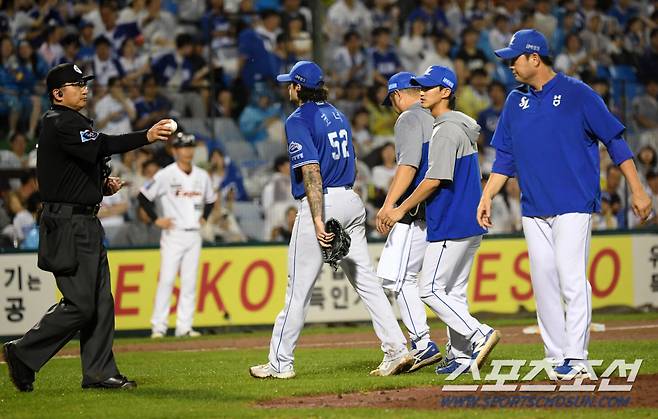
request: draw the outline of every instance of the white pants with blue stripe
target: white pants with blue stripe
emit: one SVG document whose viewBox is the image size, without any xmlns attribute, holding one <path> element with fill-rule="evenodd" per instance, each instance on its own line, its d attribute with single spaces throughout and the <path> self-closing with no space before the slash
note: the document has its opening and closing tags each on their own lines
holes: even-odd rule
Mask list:
<svg viewBox="0 0 658 419">
<path fill-rule="evenodd" d="M 468 238 L 429 243 L 426 250 L 421 276 L 420 289 L 420 295 L 423 302 L 448 326 L 449 350 L 446 355 L 446 359 L 461 358 L 470 358 L 472 344 L 476 342 L 492 330 L 489 326 L 481 323 L 470 314 L 468 309 L 467 294 L 468 280 L 474 256 L 480 245 L 483 236 L 473 236 Z"/>
<path fill-rule="evenodd" d="M 341 267 L 366 307 L 372 319 L 375 332 L 381 342 L 381 347 L 387 359 L 394 359 L 408 352 L 405 338 L 399 326 L 389 301 L 384 292 L 381 281 L 374 272 L 369 253 L 365 233 L 365 210 L 361 199 L 354 191 L 341 188 L 328 188 L 324 198 L 325 219 L 336 218 L 348 232 L 351 238 L 351 246 L 348 254 L 341 263 Z M 270 347 L 269 360 L 270 364 L 276 371 L 281 372 L 293 369 L 294 352 L 309 306 L 313 287 L 323 265 L 321 250 L 317 240 L 308 202 L 305 197 L 298 203 L 298 212 L 293 229 L 288 256 L 288 282 L 284 307 L 275 320 Z"/>
<path fill-rule="evenodd" d="M 591 287 L 587 278 L 587 267 L 589 255 L 591 232 L 591 214 L 581 213 L 568 213 L 551 217 L 522 217 L 522 224 L 528 247 L 532 285 L 536 302 L 538 323 L 545 349 L 545 356 L 559 362 L 565 359 L 588 359 L 589 330 L 591 321 Z"/>
</svg>

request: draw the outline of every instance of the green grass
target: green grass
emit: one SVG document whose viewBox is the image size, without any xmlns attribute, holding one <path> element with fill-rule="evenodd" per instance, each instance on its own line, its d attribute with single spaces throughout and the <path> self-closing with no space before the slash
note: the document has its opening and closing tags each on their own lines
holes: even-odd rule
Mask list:
<svg viewBox="0 0 658 419">
<path fill-rule="evenodd" d="M 316 409 L 266 409 L 254 407 L 255 402 L 282 397 L 425 386 L 440 386 L 445 382 L 430 367 L 413 374 L 385 378 L 369 377 L 368 371 L 377 366 L 382 354 L 377 348 L 300 349 L 296 353 L 296 370 L 298 377 L 292 380 L 255 380 L 248 376 L 247 367 L 266 361 L 267 350 L 231 350 L 200 352 L 165 352 L 117 353 L 117 359 L 122 372 L 138 381 L 139 388 L 133 391 L 81 391 L 80 386 L 80 359 L 55 359 L 46 365 L 38 375 L 34 393 L 17 393 L 8 381 L 6 365 L 0 365 L 0 418 L 137 417 L 141 418 L 216 417 L 324 417 L 331 418 L 354 417 L 393 417 L 426 418 L 430 415 L 445 418 L 507 418 L 511 416 L 554 418 L 556 414 L 567 414 L 572 418 L 606 417 L 611 416 L 626 418 L 658 417 L 651 409 L 606 410 L 596 409 L 542 410 L 495 409 L 447 410 L 429 412 L 421 410 L 347 409 L 330 408 Z M 658 341 L 641 340 L 609 342 L 595 341 L 590 344 L 590 359 L 606 359 L 605 366 L 613 359 L 644 359 L 640 374 L 658 373 Z M 536 344 L 512 345 L 500 344 L 491 358 L 498 359 L 539 359 L 544 355 L 541 346 Z M 458 378 L 457 383 L 471 383 L 470 375 Z M 245 335 L 222 335 L 222 339 Z M 129 339 L 129 343 L 147 340 Z M 483 378 L 491 367 L 483 369 Z M 529 368 L 524 367 L 520 373 L 528 372 Z M 356 329 L 347 327 L 343 332 Z M 126 342 L 117 340 L 118 346 Z"/>
</svg>

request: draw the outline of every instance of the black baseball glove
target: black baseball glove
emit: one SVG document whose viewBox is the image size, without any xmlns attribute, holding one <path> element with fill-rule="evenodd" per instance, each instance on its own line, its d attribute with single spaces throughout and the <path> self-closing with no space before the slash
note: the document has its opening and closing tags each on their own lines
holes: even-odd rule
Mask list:
<svg viewBox="0 0 658 419">
<path fill-rule="evenodd" d="M 323 261 L 331 266 L 336 270 L 338 269 L 338 263 L 348 254 L 351 243 L 351 239 L 348 233 L 336 219 L 332 218 L 325 222 L 325 231 L 328 233 L 333 233 L 334 237 L 331 243 L 331 247 L 326 248 L 321 246 L 323 257 Z"/>
</svg>

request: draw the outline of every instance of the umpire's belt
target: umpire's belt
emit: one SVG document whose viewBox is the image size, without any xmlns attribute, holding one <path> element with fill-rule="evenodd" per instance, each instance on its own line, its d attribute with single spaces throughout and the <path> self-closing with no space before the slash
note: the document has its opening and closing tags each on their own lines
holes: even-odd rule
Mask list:
<svg viewBox="0 0 658 419">
<path fill-rule="evenodd" d="M 338 189 L 351 190 L 352 188 L 351 184 L 350 186 L 346 186 L 330 187 L 323 187 L 322 192 L 323 190 L 323 194 L 328 194 L 329 191 L 327 190 L 332 189 Z"/>
<path fill-rule="evenodd" d="M 43 202 L 43 213 L 57 214 L 61 216 L 65 217 L 73 215 L 81 215 L 96 216 L 100 208 L 100 204 L 95 205 L 91 206 L 78 204 L 64 203 L 55 203 Z"/>
</svg>

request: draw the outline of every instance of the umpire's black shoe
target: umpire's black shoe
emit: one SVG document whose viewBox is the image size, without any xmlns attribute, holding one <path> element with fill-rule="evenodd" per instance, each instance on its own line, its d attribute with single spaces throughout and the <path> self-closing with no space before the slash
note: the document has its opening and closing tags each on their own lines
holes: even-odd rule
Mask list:
<svg viewBox="0 0 658 419">
<path fill-rule="evenodd" d="M 33 383 L 35 380 L 35 372 L 22 362 L 15 354 L 15 345 L 13 341 L 12 342 L 8 342 L 3 345 L 3 355 L 8 367 L 10 379 L 17 389 L 22 392 L 29 392 L 33 391 Z"/>
<path fill-rule="evenodd" d="M 136 388 L 137 386 L 136 382 L 132 380 L 128 380 L 128 378 L 120 374 L 109 378 L 101 382 L 95 383 L 86 384 L 82 384 L 83 389 L 95 388 L 100 389 L 127 389 Z"/>
</svg>

